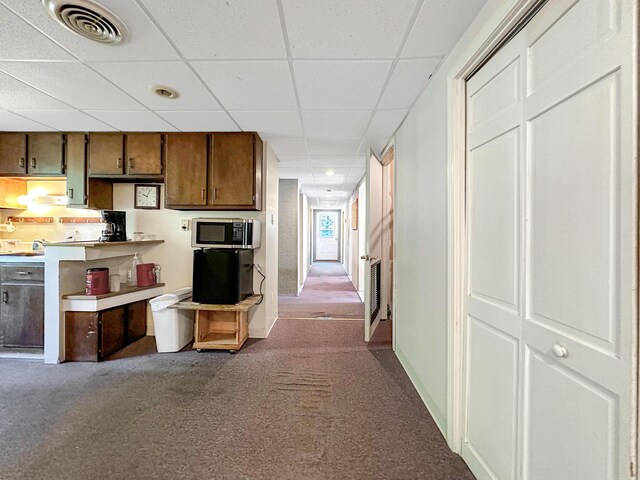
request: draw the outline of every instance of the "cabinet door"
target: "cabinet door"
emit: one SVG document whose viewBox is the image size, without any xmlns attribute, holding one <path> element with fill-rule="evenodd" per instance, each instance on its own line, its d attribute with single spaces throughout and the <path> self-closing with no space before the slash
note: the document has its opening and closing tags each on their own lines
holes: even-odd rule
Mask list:
<svg viewBox="0 0 640 480">
<path fill-rule="evenodd" d="M 51 133 L 28 134 L 28 155 L 29 161 L 27 170 L 29 175 L 40 176 L 57 176 L 64 175 L 63 154 L 63 135 Z"/>
<path fill-rule="evenodd" d="M 171 133 L 167 135 L 166 154 L 165 202 L 167 206 L 207 206 L 207 181 L 208 145 L 208 133 Z"/>
<path fill-rule="evenodd" d="M 73 133 L 67 135 L 66 156 L 66 166 L 67 186 L 68 206 L 81 207 L 86 207 L 87 203 L 86 186 L 86 141 L 85 134 Z"/>
<path fill-rule="evenodd" d="M 0 289 L 1 300 L 0 307 L 0 344 L 4 346 L 19 347 L 43 347 L 44 343 L 44 285 L 37 285 L 1 284 Z"/>
<path fill-rule="evenodd" d="M 215 133 L 213 137 L 213 152 L 210 187 L 209 204 L 216 207 L 239 208 L 249 208 L 254 207 L 256 178 L 255 149 L 255 138 L 253 134 L 237 133 Z"/>
<path fill-rule="evenodd" d="M 22 175 L 26 175 L 26 146 L 27 144 L 26 135 L 22 133 L 0 133 L 0 174 Z"/>
<path fill-rule="evenodd" d="M 132 342 L 146 335 L 147 325 L 146 319 L 147 309 L 146 301 L 140 301 L 127 305 L 127 338 L 126 340 L 127 344 Z"/>
<path fill-rule="evenodd" d="M 133 134 L 127 135 L 127 154 L 126 173 L 129 175 L 162 175 L 162 136 L 158 133 L 151 133 L 149 134 Z"/>
<path fill-rule="evenodd" d="M 87 312 L 67 311 L 65 314 L 65 361 L 90 361 L 97 362 L 99 359 L 99 321 L 100 312 Z"/>
<path fill-rule="evenodd" d="M 100 312 L 100 322 L 102 335 L 100 349 L 100 358 L 104 358 L 114 353 L 125 346 L 126 307 L 118 307 Z"/>
<path fill-rule="evenodd" d="M 97 175 L 122 175 L 124 171 L 123 167 L 124 135 L 119 133 L 97 134 L 92 133 L 89 137 L 89 172 L 90 176 Z"/>
</svg>

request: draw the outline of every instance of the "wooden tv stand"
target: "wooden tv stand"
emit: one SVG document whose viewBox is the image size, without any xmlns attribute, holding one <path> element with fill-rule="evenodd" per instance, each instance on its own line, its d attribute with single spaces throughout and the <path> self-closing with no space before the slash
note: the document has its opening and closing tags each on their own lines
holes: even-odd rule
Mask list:
<svg viewBox="0 0 640 480">
<path fill-rule="evenodd" d="M 193 348 L 199 351 L 212 349 L 219 350 L 229 350 L 230 353 L 234 353 L 241 348 L 248 338 L 248 312 L 260 299 L 260 295 L 254 295 L 235 305 L 211 304 L 202 304 L 190 302 L 180 302 L 169 307 L 177 309 L 195 310 L 195 316 L 194 341 Z"/>
</svg>

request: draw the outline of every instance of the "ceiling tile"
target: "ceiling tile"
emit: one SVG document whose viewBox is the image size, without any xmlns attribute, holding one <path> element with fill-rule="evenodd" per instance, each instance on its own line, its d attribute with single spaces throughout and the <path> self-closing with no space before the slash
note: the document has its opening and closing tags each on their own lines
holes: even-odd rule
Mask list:
<svg viewBox="0 0 640 480">
<path fill-rule="evenodd" d="M 308 162 L 308 158 L 306 154 L 302 155 L 279 155 L 278 157 L 281 165 L 282 163 L 289 162 L 295 163 L 304 162 Z"/>
<path fill-rule="evenodd" d="M 308 161 L 310 166 L 314 167 L 333 168 L 331 167 L 348 168 L 351 166 L 353 162 L 354 156 L 312 156 L 310 160 Z"/>
<path fill-rule="evenodd" d="M 297 110 L 291 110 L 287 111 L 229 111 L 230 114 L 245 131 L 257 131 L 263 139 L 278 137 L 298 137 L 303 135 L 303 132 L 299 114 Z"/>
<path fill-rule="evenodd" d="M 430 58 L 411 60 L 400 60 L 397 64 L 393 74 L 381 100 L 378 108 L 385 109 L 408 109 L 425 87 L 440 61 L 441 57 Z"/>
<path fill-rule="evenodd" d="M 172 110 L 193 111 L 197 110 L 210 111 L 221 110 L 220 105 L 197 77 L 184 62 L 137 62 L 135 63 L 98 63 L 90 65 L 108 79 L 138 100 L 150 109 L 168 111 Z M 154 86 L 167 86 L 177 91 L 179 96 L 173 99 L 162 97 L 154 93 L 150 87 Z"/>
<path fill-rule="evenodd" d="M 74 34 L 63 27 L 51 18 L 40 1 L 8 0 L 2 0 L 9 8 L 23 17 L 37 28 L 67 49 L 76 56 L 85 61 L 96 61 L 100 60 L 109 61 L 152 60 L 164 60 L 179 59 L 178 55 L 165 38 L 135 1 L 127 0 L 112 0 L 100 2 L 124 22 L 130 33 L 129 37 L 123 42 L 115 46 L 92 41 Z"/>
<path fill-rule="evenodd" d="M 310 167 L 308 161 L 286 161 L 284 162 L 280 161 L 279 166 L 281 170 L 286 169 L 291 170 L 289 169 L 301 170 L 305 169 L 310 171 Z"/>
<path fill-rule="evenodd" d="M 82 132 L 91 131 L 111 131 L 116 130 L 111 126 L 106 124 L 82 112 L 75 110 L 17 110 L 14 112 L 36 121 L 50 126 L 58 130 L 65 131 L 78 131 Z"/>
<path fill-rule="evenodd" d="M 362 62 L 342 61 L 295 61 L 294 66 L 296 82 L 302 108 L 307 109 L 344 110 L 371 109 L 375 108 L 391 65 L 392 61 L 366 61 Z"/>
<path fill-rule="evenodd" d="M 363 141 L 361 146 L 357 154 L 363 158 L 366 153 L 366 147 L 371 147 L 375 154 L 379 157 L 382 152 L 389 142 L 389 137 L 384 137 L 376 138 L 367 137 Z"/>
<path fill-rule="evenodd" d="M 367 132 L 367 137 L 383 137 L 388 138 L 392 136 L 397 128 L 399 127 L 407 112 L 406 110 L 378 110 L 375 114 Z"/>
<path fill-rule="evenodd" d="M 350 170 L 350 166 L 347 167 L 337 168 L 338 167 L 330 168 L 312 167 L 311 170 L 315 178 L 320 177 L 324 180 L 329 181 L 336 177 L 342 177 L 347 176 Z M 329 171 L 333 172 L 333 175 L 327 175 L 328 170 Z"/>
<path fill-rule="evenodd" d="M 143 4 L 169 36 L 185 58 L 194 59 L 235 59 L 286 58 L 284 43 L 276 1 L 272 0 L 207 0 L 186 0 L 174 1 L 142 0 Z"/>
<path fill-rule="evenodd" d="M 308 138 L 309 153 L 312 155 L 354 155 L 357 153 L 361 139 L 359 138 L 346 138 L 341 138 L 328 139 L 324 138 Z"/>
<path fill-rule="evenodd" d="M 0 73 L 0 108 L 4 108 L 10 110 L 35 108 L 40 109 L 70 109 L 72 108 L 47 95 L 4 73 Z"/>
<path fill-rule="evenodd" d="M 278 156 L 291 155 L 307 155 L 307 145 L 304 138 L 275 138 L 267 141 Z"/>
<path fill-rule="evenodd" d="M 74 60 L 70 54 L 35 29 L 18 16 L 5 7 L 0 4 L 0 46 L 0 59 L 5 60 L 41 60 L 45 59 L 58 60 Z M 39 2 L 30 2 L 38 8 L 44 10 Z M 23 4 L 31 3 L 22 1 Z"/>
<path fill-rule="evenodd" d="M 185 132 L 208 131 L 221 131 L 226 132 L 239 131 L 239 129 L 226 112 L 222 111 L 157 111 L 155 112 L 178 129 Z"/>
<path fill-rule="evenodd" d="M 116 111 L 95 110 L 86 112 L 89 114 L 122 131 L 136 132 L 137 131 L 176 131 L 174 127 L 152 112 L 146 111 Z"/>
<path fill-rule="evenodd" d="M 43 125 L 36 122 L 13 113 L 4 110 L 0 110 L 0 131 L 51 131 L 56 130 L 49 126 Z"/>
<path fill-rule="evenodd" d="M 0 70 L 5 72 L 45 92 L 54 97 L 79 109 L 101 109 L 144 110 L 143 106 L 86 66 L 78 62 L 69 63 L 53 62 L 0 62 Z"/>
<path fill-rule="evenodd" d="M 347 2 L 343 0 L 282 0 L 291 50 L 294 58 L 391 58 L 395 57 L 416 5 L 416 0 L 396 0 L 390 5 L 388 0 L 351 0 Z"/>
<path fill-rule="evenodd" d="M 284 61 L 268 61 L 242 62 L 193 62 L 192 64 L 226 109 L 231 110 L 291 110 L 297 108 L 288 62 Z"/>
<path fill-rule="evenodd" d="M 444 56 L 448 54 L 462 34 L 476 16 L 487 0 L 425 0 L 414 26 L 402 52 L 402 57 L 423 57 Z"/>
<path fill-rule="evenodd" d="M 307 134 L 312 137 L 355 138 L 361 138 L 364 134 L 368 123 L 371 116 L 371 112 L 366 110 L 360 110 L 356 111 L 303 111 L 303 117 L 305 124 L 305 130 Z"/>
</svg>

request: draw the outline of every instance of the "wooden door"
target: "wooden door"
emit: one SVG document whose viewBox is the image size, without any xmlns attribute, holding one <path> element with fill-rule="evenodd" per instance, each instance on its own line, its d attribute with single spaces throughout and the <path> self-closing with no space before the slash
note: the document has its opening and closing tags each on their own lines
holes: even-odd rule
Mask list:
<svg viewBox="0 0 640 480">
<path fill-rule="evenodd" d="M 1 294 L 0 313 L 0 345 L 16 347 L 43 347 L 44 343 L 44 285 L 14 284 L 1 284 L 0 289 Z"/>
<path fill-rule="evenodd" d="M 252 208 L 255 204 L 256 167 L 254 143 L 255 139 L 253 134 L 237 133 L 215 133 L 213 137 L 213 152 L 212 165 L 210 171 L 210 181 L 209 204 L 213 206 L 233 208 Z"/>
<path fill-rule="evenodd" d="M 370 341 L 382 317 L 381 292 L 382 281 L 381 277 L 384 273 L 382 269 L 382 234 L 383 214 L 382 210 L 383 184 L 383 178 L 382 165 L 371 149 L 369 147 L 365 179 L 366 196 L 364 222 L 363 228 L 364 234 L 364 290 L 365 315 L 364 324 L 365 341 Z"/>
<path fill-rule="evenodd" d="M 86 138 L 84 134 L 78 133 L 72 133 L 67 135 L 66 151 L 66 166 L 67 188 L 68 206 L 84 207 L 87 205 L 86 186 Z"/>
<path fill-rule="evenodd" d="M 141 133 L 139 134 L 129 134 L 126 138 L 126 148 L 127 154 L 126 171 L 127 175 L 162 175 L 162 136 L 158 133 Z"/>
<path fill-rule="evenodd" d="M 89 176 L 98 175 L 122 175 L 124 171 L 123 167 L 124 149 L 124 135 L 120 133 L 91 133 L 89 136 L 88 152 L 89 172 Z"/>
<path fill-rule="evenodd" d="M 146 301 L 140 301 L 127 305 L 127 335 L 126 344 L 130 343 L 146 335 L 147 327 L 146 317 L 147 311 L 147 305 Z"/>
<path fill-rule="evenodd" d="M 63 135 L 51 133 L 28 134 L 28 174 L 36 176 L 58 176 L 64 174 L 63 157 Z"/>
<path fill-rule="evenodd" d="M 0 133 L 0 174 L 13 175 L 26 175 L 27 138 L 25 133 Z"/>
<path fill-rule="evenodd" d="M 122 306 L 100 312 L 101 331 L 102 333 L 100 341 L 100 357 L 101 359 L 109 356 L 126 345 L 126 307 Z"/>
<path fill-rule="evenodd" d="M 466 309 L 466 413 L 462 455 L 478 478 L 488 478 L 504 480 L 517 478 L 518 460 L 518 412 L 521 371 L 521 346 L 523 305 L 521 284 L 523 219 L 521 181 L 523 173 L 522 142 L 522 104 L 523 34 L 520 34 L 494 56 L 467 84 L 468 167 L 467 172 L 468 279 Z"/>
<path fill-rule="evenodd" d="M 632 439 L 637 434 L 634 420 L 635 361 L 637 348 L 637 176 L 634 147 L 632 15 L 631 0 L 556 0 L 547 4 L 516 37 L 468 82 L 468 296 L 466 308 L 466 420 L 463 456 L 478 478 L 507 479 L 619 480 L 634 477 Z"/>
<path fill-rule="evenodd" d="M 166 167 L 165 190 L 165 202 L 167 206 L 207 206 L 207 176 L 208 154 L 208 133 L 168 133 L 166 141 Z"/>
</svg>

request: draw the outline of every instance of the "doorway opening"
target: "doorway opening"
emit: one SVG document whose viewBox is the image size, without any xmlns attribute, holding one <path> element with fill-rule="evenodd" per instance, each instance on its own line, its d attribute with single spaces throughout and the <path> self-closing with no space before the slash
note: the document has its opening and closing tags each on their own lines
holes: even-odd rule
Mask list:
<svg viewBox="0 0 640 480">
<path fill-rule="evenodd" d="M 313 261 L 316 262 L 320 261 L 325 262 L 339 262 L 341 259 L 341 242 L 342 238 L 341 225 L 342 212 L 339 210 L 314 210 L 313 233 Z"/>
</svg>

